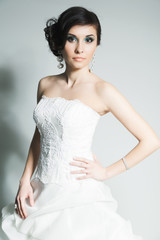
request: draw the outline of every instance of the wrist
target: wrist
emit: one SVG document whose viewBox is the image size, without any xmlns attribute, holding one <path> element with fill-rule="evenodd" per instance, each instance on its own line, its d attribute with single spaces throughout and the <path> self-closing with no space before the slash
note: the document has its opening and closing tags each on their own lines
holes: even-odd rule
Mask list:
<svg viewBox="0 0 160 240">
<path fill-rule="evenodd" d="M 112 165 L 105 167 L 105 180 L 106 180 L 120 174 L 121 173 L 129 169 L 129 168 L 126 161 L 124 157 L 122 158 L 118 161 L 113 163 Z"/>
<path fill-rule="evenodd" d="M 21 178 L 19 181 L 19 185 L 28 184 L 30 184 L 30 179 Z"/>
<path fill-rule="evenodd" d="M 104 180 L 108 180 L 110 178 L 109 171 L 108 167 L 104 167 Z"/>
</svg>

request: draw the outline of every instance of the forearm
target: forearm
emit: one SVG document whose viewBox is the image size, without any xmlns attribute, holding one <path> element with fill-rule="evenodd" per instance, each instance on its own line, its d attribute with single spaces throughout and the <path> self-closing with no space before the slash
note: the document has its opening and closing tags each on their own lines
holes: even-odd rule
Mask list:
<svg viewBox="0 0 160 240">
<path fill-rule="evenodd" d="M 21 178 L 20 179 L 20 183 L 26 182 L 25 183 L 31 182 L 30 181 L 30 180 L 35 169 L 37 165 L 38 160 L 40 151 L 40 144 L 38 140 L 36 140 L 33 138 L 29 148 L 27 159 L 23 173 Z"/>
<path fill-rule="evenodd" d="M 156 143 L 149 141 L 151 142 L 140 141 L 125 157 L 126 162 L 128 167 L 131 168 L 138 164 L 140 162 L 148 156 L 155 151 L 160 148 L 160 143 L 159 141 L 155 142 Z M 121 159 L 109 166 L 105 167 L 106 171 L 106 176 L 105 180 L 106 180 L 113 177 L 114 176 L 118 175 L 123 172 L 126 171 L 126 168 L 122 159 L 121 157 Z"/>
</svg>

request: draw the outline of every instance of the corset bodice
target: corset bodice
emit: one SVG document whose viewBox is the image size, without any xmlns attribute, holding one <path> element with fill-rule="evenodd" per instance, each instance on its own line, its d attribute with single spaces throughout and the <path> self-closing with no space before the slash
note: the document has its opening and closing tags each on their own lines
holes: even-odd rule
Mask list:
<svg viewBox="0 0 160 240">
<path fill-rule="evenodd" d="M 100 117 L 100 114 L 90 107 L 82 102 L 78 99 L 69 100 L 61 97 L 56 97 L 50 98 L 44 95 L 34 109 L 33 114 L 33 118 L 36 124 L 40 134 L 40 153 L 37 166 L 34 173 L 34 177 L 38 178 L 44 183 L 48 183 L 55 182 L 61 184 L 77 181 L 75 178 L 80 174 L 71 174 L 70 171 L 80 169 L 76 166 L 69 165 L 69 161 L 74 161 L 73 156 L 84 157 L 88 159 L 93 160 L 92 152 L 91 148 L 94 132 L 98 121 Z"/>
</svg>

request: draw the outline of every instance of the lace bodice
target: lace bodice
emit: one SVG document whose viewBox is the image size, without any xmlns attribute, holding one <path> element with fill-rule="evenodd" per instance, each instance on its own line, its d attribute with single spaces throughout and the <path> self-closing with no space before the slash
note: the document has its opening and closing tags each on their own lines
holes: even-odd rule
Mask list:
<svg viewBox="0 0 160 240">
<path fill-rule="evenodd" d="M 36 124 L 40 134 L 40 153 L 37 166 L 33 175 L 32 178 L 38 178 L 44 183 L 50 183 L 54 182 L 58 184 L 66 184 L 70 182 L 76 181 L 80 182 L 75 178 L 82 175 L 69 173 L 72 170 L 79 170 L 80 168 L 76 166 L 69 165 L 69 161 L 74 161 L 73 156 L 84 157 L 88 159 L 93 160 L 91 148 L 92 140 L 96 125 L 101 115 L 87 105 L 82 102 L 78 99 L 69 100 L 61 97 L 56 97 L 50 98 L 44 95 L 34 109 L 33 114 L 33 118 Z"/>
</svg>

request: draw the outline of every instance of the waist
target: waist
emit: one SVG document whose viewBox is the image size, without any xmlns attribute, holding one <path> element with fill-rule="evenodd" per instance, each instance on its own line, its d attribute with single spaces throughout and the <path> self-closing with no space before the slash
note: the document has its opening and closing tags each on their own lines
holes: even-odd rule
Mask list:
<svg viewBox="0 0 160 240">
<path fill-rule="evenodd" d="M 41 151 L 45 150 L 46 151 L 52 151 L 58 152 L 56 151 L 63 152 L 81 152 L 86 152 L 91 151 L 91 141 L 83 142 L 85 141 L 76 140 L 72 139 L 74 140 L 67 141 L 57 140 L 53 141 L 49 140 L 43 140 L 45 139 L 41 140 L 40 147 Z"/>
<path fill-rule="evenodd" d="M 39 158 L 37 166 L 35 170 L 35 177 L 39 178 L 43 183 L 56 183 L 61 185 L 66 184 L 72 183 L 73 182 L 77 183 L 84 180 L 89 180 L 85 179 L 81 180 L 77 180 L 77 177 L 81 176 L 85 176 L 85 174 L 84 173 L 76 174 L 71 173 L 71 171 L 80 170 L 79 166 L 70 165 L 69 163 L 71 162 L 75 162 L 74 158 L 72 157 L 77 157 L 84 158 L 88 160 L 94 161 L 91 150 L 89 151 L 76 151 L 72 149 L 72 151 L 70 150 L 62 152 L 54 152 L 54 155 L 50 150 L 50 153 L 46 155 L 44 152 L 41 152 Z"/>
</svg>

